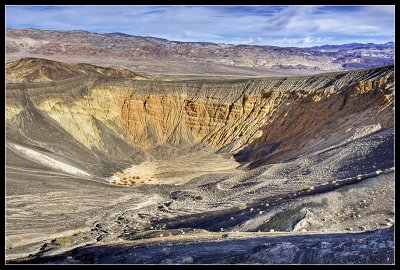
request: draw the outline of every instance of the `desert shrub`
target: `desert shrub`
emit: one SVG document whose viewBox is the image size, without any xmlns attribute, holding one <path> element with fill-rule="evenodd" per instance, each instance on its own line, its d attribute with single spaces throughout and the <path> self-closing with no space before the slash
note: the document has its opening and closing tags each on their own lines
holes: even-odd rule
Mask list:
<svg viewBox="0 0 400 270">
<path fill-rule="evenodd" d="M 62 245 L 66 245 L 71 243 L 72 242 L 70 238 L 66 237 L 61 237 L 63 238 L 58 239 L 58 243 Z"/>
<path fill-rule="evenodd" d="M 239 208 L 240 209 L 242 210 L 247 208 L 247 204 L 246 203 L 242 203 L 238 206 Z"/>
<path fill-rule="evenodd" d="M 301 191 L 304 190 L 308 190 L 312 188 L 311 184 L 309 183 L 302 183 L 299 185 L 299 189 L 297 190 Z"/>
</svg>

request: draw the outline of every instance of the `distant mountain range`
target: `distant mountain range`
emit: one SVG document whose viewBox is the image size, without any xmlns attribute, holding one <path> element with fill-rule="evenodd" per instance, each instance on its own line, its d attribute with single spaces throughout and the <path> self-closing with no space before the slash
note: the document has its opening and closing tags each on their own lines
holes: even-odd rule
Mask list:
<svg viewBox="0 0 400 270">
<path fill-rule="evenodd" d="M 377 44 L 371 43 L 365 44 L 355 43 L 340 45 L 326 45 L 308 48 L 221 44 L 202 42 L 187 42 L 171 41 L 159 38 L 135 36 L 119 33 L 100 34 L 83 31 L 61 31 L 30 29 L 6 29 L 6 53 L 7 61 L 14 60 L 24 57 L 33 57 L 50 58 L 54 60 L 65 59 L 97 64 L 116 63 L 140 63 L 139 67 L 151 65 L 154 70 L 158 68 L 166 69 L 166 63 L 180 63 L 182 72 L 189 71 L 183 67 L 188 66 L 207 71 L 208 67 L 237 67 L 264 70 L 297 70 L 316 73 L 320 72 L 369 68 L 394 64 L 394 43 Z"/>
<path fill-rule="evenodd" d="M 349 50 L 370 49 L 382 50 L 387 49 L 393 49 L 394 45 L 394 42 L 388 42 L 383 44 L 367 43 L 366 44 L 360 43 L 354 43 L 339 45 L 328 45 L 316 46 L 309 48 L 313 50 L 326 51 L 332 51 Z"/>
</svg>

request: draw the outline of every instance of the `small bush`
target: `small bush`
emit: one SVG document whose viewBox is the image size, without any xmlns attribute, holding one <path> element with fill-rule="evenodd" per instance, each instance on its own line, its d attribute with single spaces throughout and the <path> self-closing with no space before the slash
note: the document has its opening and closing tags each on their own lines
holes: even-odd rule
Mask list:
<svg viewBox="0 0 400 270">
<path fill-rule="evenodd" d="M 246 203 L 242 203 L 237 207 L 241 210 L 246 209 L 247 208 L 247 204 Z"/>
<path fill-rule="evenodd" d="M 306 190 L 308 190 L 312 188 L 311 184 L 309 183 L 301 183 L 299 186 L 299 191 Z"/>
<path fill-rule="evenodd" d="M 66 245 L 71 243 L 72 242 L 70 238 L 66 237 L 64 237 L 59 239 L 58 238 L 58 243 L 62 245 Z"/>
</svg>

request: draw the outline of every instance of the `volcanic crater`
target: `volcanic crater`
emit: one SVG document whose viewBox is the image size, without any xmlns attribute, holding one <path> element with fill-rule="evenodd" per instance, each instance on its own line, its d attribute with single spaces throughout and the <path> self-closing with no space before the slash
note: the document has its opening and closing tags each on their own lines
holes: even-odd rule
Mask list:
<svg viewBox="0 0 400 270">
<path fill-rule="evenodd" d="M 246 78 L 235 79 L 207 78 L 152 79 L 129 71 L 86 65 L 64 63 L 42 59 L 25 58 L 7 64 L 6 116 L 7 192 L 7 250 L 9 259 L 18 259 L 43 250 L 52 255 L 58 250 L 49 240 L 65 237 L 71 240 L 68 248 L 99 241 L 132 240 L 134 235 L 156 230 L 166 235 L 176 229 L 192 229 L 210 232 L 250 232 L 291 231 L 338 232 L 350 229 L 361 232 L 382 227 L 382 222 L 394 215 L 389 211 L 392 201 L 394 162 L 394 66 L 296 77 Z M 362 208 L 356 198 L 339 204 L 341 197 L 354 192 L 348 185 L 370 185 Z M 362 219 L 353 219 L 353 215 L 361 215 Z M 105 229 L 95 230 L 99 224 Z M 55 197 L 62 203 L 54 204 Z"/>
</svg>

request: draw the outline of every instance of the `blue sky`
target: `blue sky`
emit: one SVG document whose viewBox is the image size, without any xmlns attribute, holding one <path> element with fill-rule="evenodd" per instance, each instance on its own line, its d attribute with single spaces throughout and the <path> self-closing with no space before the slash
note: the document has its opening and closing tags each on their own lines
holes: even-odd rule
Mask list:
<svg viewBox="0 0 400 270">
<path fill-rule="evenodd" d="M 219 43 L 288 46 L 307 47 L 328 44 L 340 44 L 356 42 L 366 43 L 370 42 L 379 43 L 394 41 L 394 6 L 12 6 L 8 5 L 6 9 L 6 28 L 32 28 L 58 30 L 83 30 L 100 33 L 120 32 L 133 35 L 158 37 L 170 40 L 212 42 Z"/>
</svg>

